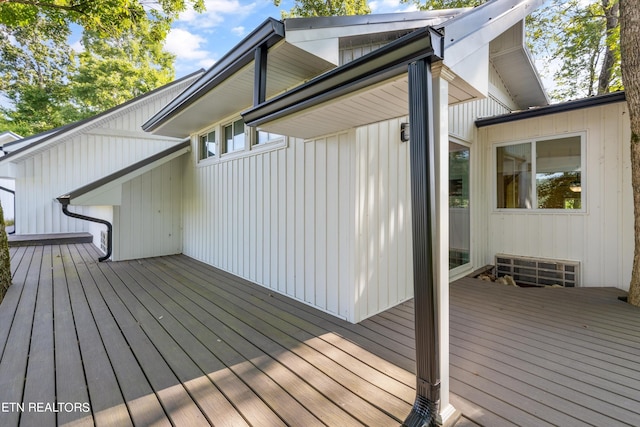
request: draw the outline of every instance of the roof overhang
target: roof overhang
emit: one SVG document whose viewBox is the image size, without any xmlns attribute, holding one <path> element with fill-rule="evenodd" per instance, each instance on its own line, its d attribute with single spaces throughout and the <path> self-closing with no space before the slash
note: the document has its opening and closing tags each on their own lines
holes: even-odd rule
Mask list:
<svg viewBox="0 0 640 427">
<path fill-rule="evenodd" d="M 385 46 L 316 78 L 281 95 L 243 112 L 242 116 L 247 124 L 278 133 L 296 137 L 309 138 L 336 132 L 404 115 L 408 113 L 407 78 L 407 68 L 409 63 L 425 58 L 435 61 L 441 60 L 443 53 L 443 35 L 431 27 L 419 29 Z"/>
<path fill-rule="evenodd" d="M 162 135 L 182 138 L 200 130 L 218 120 L 222 120 L 251 106 L 254 102 L 256 67 L 255 55 L 258 48 L 267 48 L 266 81 L 266 98 L 272 97 L 336 66 L 285 41 L 283 23 L 272 19 L 268 19 L 208 71 L 196 82 L 145 123 L 142 128 L 146 131 Z"/>
<path fill-rule="evenodd" d="M 127 182 L 178 157 L 190 152 L 190 139 L 179 144 L 120 170 L 57 198 L 59 202 L 65 205 L 110 206 L 121 205 L 122 184 Z"/>
<path fill-rule="evenodd" d="M 572 111 L 626 101 L 625 92 L 617 92 L 571 101 L 519 111 L 497 116 L 478 119 L 474 122 L 478 128 L 483 127 L 538 117 Z"/>
<path fill-rule="evenodd" d="M 480 98 L 488 95 L 488 67 L 480 66 L 480 59 L 490 58 L 520 109 L 536 105 L 548 105 L 548 98 L 545 92 L 540 78 L 524 45 L 524 18 L 543 4 L 545 0 L 493 0 L 455 17 L 444 23 L 446 53 L 443 63 L 450 71 L 477 90 L 476 97 Z"/>
</svg>

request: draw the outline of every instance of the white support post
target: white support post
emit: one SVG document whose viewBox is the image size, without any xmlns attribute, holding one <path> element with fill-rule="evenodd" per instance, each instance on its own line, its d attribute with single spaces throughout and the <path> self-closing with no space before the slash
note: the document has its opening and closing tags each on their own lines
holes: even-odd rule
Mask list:
<svg viewBox="0 0 640 427">
<path fill-rule="evenodd" d="M 438 314 L 440 363 L 440 406 L 436 421 L 438 425 L 450 426 L 458 420 L 460 413 L 451 404 L 449 400 L 450 383 L 449 378 L 449 252 L 449 113 L 448 98 L 449 82 L 455 77 L 441 62 L 432 65 L 434 108 L 435 171 L 436 185 L 436 227 L 434 251 L 437 277 L 436 281 Z"/>
</svg>

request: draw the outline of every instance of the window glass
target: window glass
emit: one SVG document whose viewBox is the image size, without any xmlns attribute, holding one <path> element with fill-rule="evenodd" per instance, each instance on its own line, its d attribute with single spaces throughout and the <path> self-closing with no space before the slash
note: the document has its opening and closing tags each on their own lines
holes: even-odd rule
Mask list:
<svg viewBox="0 0 640 427">
<path fill-rule="evenodd" d="M 282 139 L 283 137 L 284 136 L 278 134 L 266 132 L 267 131 L 257 131 L 256 134 L 256 139 L 255 143 L 256 145 L 260 144 L 264 144 L 278 140 Z"/>
<path fill-rule="evenodd" d="M 581 148 L 580 137 L 570 137 L 556 140 L 538 141 L 536 145 L 536 186 L 538 209 L 581 209 Z"/>
<path fill-rule="evenodd" d="M 531 143 L 520 144 L 500 147 L 497 148 L 497 208 L 532 208 L 532 166 Z"/>
<path fill-rule="evenodd" d="M 581 167 L 582 163 L 581 140 L 580 136 L 569 137 L 496 147 L 496 161 L 497 169 L 496 174 L 497 208 L 532 209 L 582 209 L 582 178 Z"/>
<path fill-rule="evenodd" d="M 228 125 L 224 126 L 225 148 L 227 152 L 232 152 L 244 149 L 245 145 L 244 123 L 242 119 L 240 119 Z"/>
<path fill-rule="evenodd" d="M 215 130 L 200 136 L 200 161 L 208 158 L 212 158 L 216 156 L 215 131 Z"/>
<path fill-rule="evenodd" d="M 449 270 L 470 263 L 470 189 L 470 149 L 463 145 L 450 141 L 449 148 Z"/>
</svg>

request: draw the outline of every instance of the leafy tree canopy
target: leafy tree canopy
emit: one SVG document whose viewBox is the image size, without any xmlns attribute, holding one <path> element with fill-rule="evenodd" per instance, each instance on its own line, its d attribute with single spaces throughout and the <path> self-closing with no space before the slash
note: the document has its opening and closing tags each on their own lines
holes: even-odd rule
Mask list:
<svg viewBox="0 0 640 427">
<path fill-rule="evenodd" d="M 179 13 L 185 11 L 190 5 L 197 11 L 204 11 L 204 0 L 0 0 L 0 23 L 9 27 L 24 26 L 32 25 L 43 19 L 60 27 L 67 27 L 72 23 L 77 24 L 88 30 L 98 32 L 105 36 L 119 35 L 142 24 L 149 24 L 149 32 L 156 41 L 163 40 L 170 28 L 171 23 L 177 18 Z"/>
<path fill-rule="evenodd" d="M 366 0 L 295 0 L 294 7 L 288 12 L 282 12 L 282 18 L 305 17 L 330 16 L 361 15 L 371 14 L 371 10 L 368 5 Z M 274 5 L 280 6 L 282 0 L 273 0 Z"/>
<path fill-rule="evenodd" d="M 550 94 L 554 100 L 559 101 L 590 96 L 622 89 L 620 70 L 620 62 L 619 9 L 618 0 L 549 0 L 528 18 L 527 27 L 530 47 L 536 57 L 543 58 L 550 65 L 548 70 L 539 70 L 543 73 L 553 70 L 552 75 L 556 87 Z M 475 7 L 487 2 L 482 0 L 402 0 L 414 4 L 424 10 L 469 7 Z"/>
<path fill-rule="evenodd" d="M 0 0 L 0 93 L 3 99 L 0 105 L 0 130 L 10 130 L 22 135 L 31 135 L 87 117 L 119 104 L 174 79 L 173 63 L 175 58 L 163 49 L 163 42 L 173 20 L 189 6 L 200 12 L 204 7 L 204 0 Z M 83 27 L 81 52 L 75 52 L 69 45 L 70 30 L 75 24 Z"/>
</svg>

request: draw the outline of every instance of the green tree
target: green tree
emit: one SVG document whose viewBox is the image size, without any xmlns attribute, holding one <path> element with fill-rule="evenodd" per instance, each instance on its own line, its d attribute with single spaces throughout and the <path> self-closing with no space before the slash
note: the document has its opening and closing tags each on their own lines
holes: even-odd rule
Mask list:
<svg viewBox="0 0 640 427">
<path fill-rule="evenodd" d="M 67 43 L 68 31 L 63 31 L 55 24 L 40 20 L 29 26 L 18 27 L 13 30 L 0 24 L 0 91 L 12 105 L 12 108 L 1 107 L 0 111 L 7 124 L 6 128 L 22 135 L 29 135 L 68 123 L 77 117 L 69 103 L 70 95 L 65 81 L 74 68 L 74 55 Z"/>
<path fill-rule="evenodd" d="M 371 10 L 368 5 L 366 0 L 295 0 L 294 7 L 288 12 L 282 12 L 282 18 L 305 17 L 330 16 L 361 15 L 371 14 Z M 273 0 L 274 5 L 280 6 L 282 0 Z"/>
<path fill-rule="evenodd" d="M 141 25 L 148 25 L 150 34 L 158 41 L 164 40 L 172 22 L 177 18 L 179 14 L 191 7 L 197 11 L 204 11 L 204 0 L 0 0 L 0 23 L 10 27 L 23 26 L 29 26 L 43 19 L 50 23 L 58 25 L 60 29 L 69 28 L 69 24 L 77 24 L 87 30 L 100 32 L 104 36 L 117 36 L 123 33 Z"/>
<path fill-rule="evenodd" d="M 174 57 L 163 50 L 163 41 L 173 19 L 189 6 L 199 11 L 204 7 L 203 0 L 101 0 L 83 1 L 51 0 L 0 0 L 0 94 L 4 97 L 0 113 L 1 130 L 10 130 L 23 135 L 31 135 L 75 121 L 114 106 L 170 81 L 174 78 L 173 65 Z M 82 42 L 84 50 L 77 55 L 69 46 L 70 25 L 84 25 Z"/>
<path fill-rule="evenodd" d="M 631 154 L 631 166 L 634 212 L 634 227 L 635 245 L 632 272 L 628 300 L 633 305 L 640 306 L 640 51 L 638 47 L 640 43 L 640 3 L 636 0 L 620 0 L 620 17 L 621 63 L 622 77 L 625 87 L 625 92 L 628 105 L 631 130 L 630 150 Z"/>
<path fill-rule="evenodd" d="M 622 89 L 620 70 L 619 31 L 619 0 L 550 0 L 528 17 L 527 28 L 530 47 L 536 57 L 543 58 L 550 64 L 558 64 L 553 73 L 555 88 L 550 94 L 553 99 L 558 101 L 595 95 Z M 425 10 L 468 7 L 476 7 L 487 1 L 479 0 L 402 0 L 408 3 L 412 3 Z M 548 70 L 539 70 L 544 73 Z"/>
<path fill-rule="evenodd" d="M 82 41 L 84 51 L 79 54 L 77 71 L 70 76 L 69 88 L 72 99 L 83 116 L 89 116 L 127 101 L 173 80 L 174 76 L 173 64 L 174 56 L 165 51 L 160 44 L 149 37 L 147 32 L 138 30 L 121 33 L 118 37 L 103 38 L 98 32 L 85 31 Z"/>
<path fill-rule="evenodd" d="M 551 93 L 552 98 L 559 101 L 602 94 L 622 89 L 620 69 L 619 30 L 619 0 L 604 0 L 588 2 L 581 0 L 552 0 L 533 13 L 529 23 L 532 49 L 536 55 L 547 58 L 549 62 L 560 64 L 553 76 L 556 87 Z"/>
</svg>

